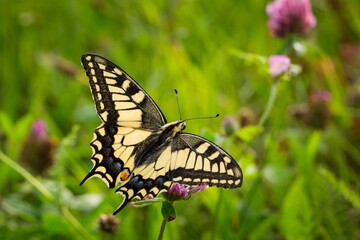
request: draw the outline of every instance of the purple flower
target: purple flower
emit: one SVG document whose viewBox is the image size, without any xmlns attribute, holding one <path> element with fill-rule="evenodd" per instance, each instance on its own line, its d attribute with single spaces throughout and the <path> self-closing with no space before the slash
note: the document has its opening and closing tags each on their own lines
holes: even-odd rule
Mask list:
<svg viewBox="0 0 360 240">
<path fill-rule="evenodd" d="M 282 38 L 290 34 L 303 34 L 309 32 L 316 24 L 316 19 L 311 10 L 311 5 L 309 0 L 276 0 L 266 6 L 266 11 L 270 18 L 268 22 L 268 26 L 271 32 L 274 36 Z"/>
<path fill-rule="evenodd" d="M 273 55 L 268 58 L 269 65 L 269 74 L 273 77 L 275 78 L 280 76 L 286 72 L 288 71 L 290 64 L 290 59 L 287 57 L 283 55 Z"/>
<path fill-rule="evenodd" d="M 45 122 L 41 120 L 37 120 L 33 123 L 31 131 L 31 135 L 35 138 L 44 140 L 45 139 L 46 139 L 48 134 L 47 133 L 47 128 Z"/>
<path fill-rule="evenodd" d="M 163 193 L 164 197 L 169 201 L 186 200 L 190 197 L 192 193 L 195 193 L 200 192 L 206 189 L 207 189 L 208 186 L 206 184 L 202 184 L 194 186 L 189 186 L 177 183 L 174 183 L 170 188 L 168 191 Z"/>
<path fill-rule="evenodd" d="M 200 192 L 206 190 L 208 187 L 209 186 L 205 184 L 201 184 L 196 186 L 191 187 L 189 191 L 190 191 L 191 194 Z"/>
<path fill-rule="evenodd" d="M 310 104 L 325 104 L 329 103 L 331 99 L 331 95 L 328 91 L 321 89 L 311 92 L 309 99 Z"/>
<path fill-rule="evenodd" d="M 34 173 L 39 174 L 44 174 L 48 168 L 52 166 L 54 162 L 54 154 L 57 144 L 57 142 L 50 136 L 49 136 L 45 122 L 41 120 L 36 120 L 33 124 L 30 132 L 22 146 L 20 157 L 20 162 L 25 165 L 28 169 Z"/>
</svg>

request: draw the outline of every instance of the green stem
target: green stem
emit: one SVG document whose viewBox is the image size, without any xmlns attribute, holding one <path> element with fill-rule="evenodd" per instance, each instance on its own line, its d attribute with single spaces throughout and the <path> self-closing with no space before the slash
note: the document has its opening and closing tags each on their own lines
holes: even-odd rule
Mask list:
<svg viewBox="0 0 360 240">
<path fill-rule="evenodd" d="M 265 110 L 262 115 L 258 123 L 258 126 L 263 126 L 266 120 L 269 116 L 270 113 L 272 109 L 277 95 L 278 89 L 277 81 L 276 83 L 275 81 L 271 88 L 269 99 L 266 106 Z"/>
<path fill-rule="evenodd" d="M 293 47 L 294 43 L 297 41 L 295 36 L 290 36 L 286 41 L 284 45 L 283 45 L 281 49 L 279 49 L 278 54 L 284 55 L 285 54 L 289 53 Z"/>
<path fill-rule="evenodd" d="M 160 230 L 158 237 L 158 240 L 162 240 L 163 236 L 167 221 L 165 218 L 163 218 Z"/>
<path fill-rule="evenodd" d="M 38 190 L 46 199 L 52 202 L 54 199 L 54 197 L 52 193 L 38 180 L 33 176 L 25 169 L 6 155 L 1 151 L 0 152 L 0 159 L 6 164 L 17 172 L 22 176 Z"/>
<path fill-rule="evenodd" d="M 276 98 L 278 90 L 278 85 L 276 80 L 274 80 L 274 83 L 271 88 L 270 94 L 265 110 L 262 115 L 258 123 L 258 126 L 263 126 L 271 111 L 274 105 Z M 260 174 L 255 178 L 252 186 L 248 194 L 248 205 L 250 205 L 258 190 L 261 186 L 261 171 L 263 167 L 264 162 L 261 162 L 259 166 L 259 170 Z M 245 207 L 243 213 L 239 215 L 242 216 L 240 220 L 240 223 L 242 223 L 249 213 L 250 206 L 246 206 L 248 207 Z"/>
<path fill-rule="evenodd" d="M 217 228 L 216 229 L 217 223 L 217 216 L 219 216 L 220 210 L 221 205 L 223 197 L 223 191 L 219 191 L 219 195 L 216 205 L 215 211 L 213 215 L 214 215 L 212 223 L 213 225 L 211 233 L 211 237 L 210 238 L 211 240 L 215 239 L 216 232 Z"/>
<path fill-rule="evenodd" d="M 87 229 L 83 227 L 76 217 L 70 212 L 68 208 L 64 207 L 60 209 L 64 217 L 74 228 L 77 232 L 81 234 L 84 239 L 89 239 L 87 240 L 95 239 L 87 230 Z"/>
</svg>

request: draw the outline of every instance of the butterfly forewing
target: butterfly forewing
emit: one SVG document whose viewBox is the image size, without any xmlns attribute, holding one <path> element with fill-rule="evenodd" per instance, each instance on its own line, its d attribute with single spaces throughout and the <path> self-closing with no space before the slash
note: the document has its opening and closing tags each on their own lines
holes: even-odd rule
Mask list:
<svg viewBox="0 0 360 240">
<path fill-rule="evenodd" d="M 156 104 L 146 92 L 142 89 L 138 83 L 134 80 L 124 71 L 106 59 L 99 56 L 87 54 L 82 57 L 82 63 L 87 75 L 88 75 L 92 94 L 95 101 L 97 113 L 104 123 L 116 126 L 117 125 L 148 129 L 158 129 L 166 123 L 166 119 Z"/>
<path fill-rule="evenodd" d="M 87 54 L 82 56 L 82 63 L 90 82 L 90 86 L 97 112 L 103 123 L 95 131 L 91 145 L 93 152 L 92 159 L 94 166 L 81 183 L 95 176 L 100 178 L 111 188 L 120 185 L 116 191 L 123 196 L 123 201 L 115 212 L 116 213 L 134 199 L 154 198 L 160 193 L 169 189 L 174 182 L 190 185 L 204 184 L 226 188 L 241 187 L 243 175 L 238 164 L 231 156 L 218 146 L 207 140 L 198 136 L 181 132 L 183 121 L 179 121 L 166 124 L 166 119 L 156 104 L 146 92 L 124 71 L 111 62 L 104 58 L 96 55 Z"/>
<path fill-rule="evenodd" d="M 95 102 L 97 112 L 103 123 L 102 125 L 95 130 L 94 138 L 91 144 L 93 151 L 92 160 L 94 164 L 93 168 L 81 183 L 94 176 L 100 177 L 109 187 L 113 188 L 121 180 L 118 175 L 125 169 L 130 173 L 134 166 L 132 157 L 134 148 L 144 140 L 153 131 L 158 129 L 166 123 L 166 119 L 158 107 L 148 94 L 124 71 L 106 59 L 99 56 L 89 54 L 82 56 L 82 63 L 88 77 L 93 98 Z M 132 131 L 130 130 L 141 129 L 143 130 Z"/>
</svg>

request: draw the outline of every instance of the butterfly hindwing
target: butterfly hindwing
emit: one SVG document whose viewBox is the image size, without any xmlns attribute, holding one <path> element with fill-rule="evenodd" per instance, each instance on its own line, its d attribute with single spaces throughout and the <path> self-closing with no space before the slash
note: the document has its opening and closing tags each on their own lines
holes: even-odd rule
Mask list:
<svg viewBox="0 0 360 240">
<path fill-rule="evenodd" d="M 196 135 L 185 133 L 179 133 L 174 139 L 172 145 L 172 157 L 169 172 L 170 178 L 175 182 L 187 185 L 196 185 L 203 184 L 225 188 L 233 188 L 241 186 L 243 177 L 241 169 L 235 160 L 221 148 L 215 144 L 203 138 Z"/>
<path fill-rule="evenodd" d="M 164 142 L 162 146 L 158 146 L 149 156 L 154 156 L 155 160 L 148 162 L 145 155 L 143 160 L 149 164 L 142 164 L 134 169 L 134 177 L 124 185 L 115 190 L 123 196 L 123 201 L 115 212 L 119 212 L 127 203 L 134 199 L 142 199 L 146 197 L 154 198 L 160 193 L 166 190 L 175 182 L 187 185 L 199 185 L 203 184 L 225 188 L 235 188 L 241 186 L 243 177 L 241 169 L 234 159 L 227 153 L 217 145 L 207 140 L 196 135 L 185 133 L 179 133 L 176 137 Z"/>
<path fill-rule="evenodd" d="M 82 182 L 85 182 L 88 178 L 96 176 L 100 178 L 112 189 L 117 183 L 125 181 L 127 177 L 135 167 L 134 158 L 134 152 L 138 147 L 152 132 L 148 130 L 131 128 L 129 127 L 116 127 L 105 124 L 103 124 L 95 130 L 94 137 L 90 145 L 92 147 L 93 153 L 92 160 L 94 164 L 93 168 Z"/>
</svg>

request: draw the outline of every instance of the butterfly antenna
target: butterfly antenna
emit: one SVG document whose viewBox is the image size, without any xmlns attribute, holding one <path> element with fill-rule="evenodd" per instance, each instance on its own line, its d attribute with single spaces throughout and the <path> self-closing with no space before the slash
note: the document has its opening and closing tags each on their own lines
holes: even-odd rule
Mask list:
<svg viewBox="0 0 360 240">
<path fill-rule="evenodd" d="M 215 116 L 200 117 L 196 117 L 190 118 L 183 120 L 184 121 L 194 120 L 203 119 L 210 119 L 219 117 L 219 116 L 218 112 Z"/>
<path fill-rule="evenodd" d="M 178 96 L 178 92 L 177 89 L 174 89 L 176 96 L 178 110 L 180 118 L 181 121 L 182 118 L 180 108 Z"/>
<path fill-rule="evenodd" d="M 215 116 L 198 117 L 189 118 L 182 121 L 196 120 L 199 119 L 210 119 L 219 117 L 219 116 L 218 112 Z M 179 102 L 178 96 L 178 92 L 177 89 L 174 89 L 174 91 L 176 95 L 177 105 L 180 118 L 181 121 L 182 119 L 181 112 Z"/>
</svg>

